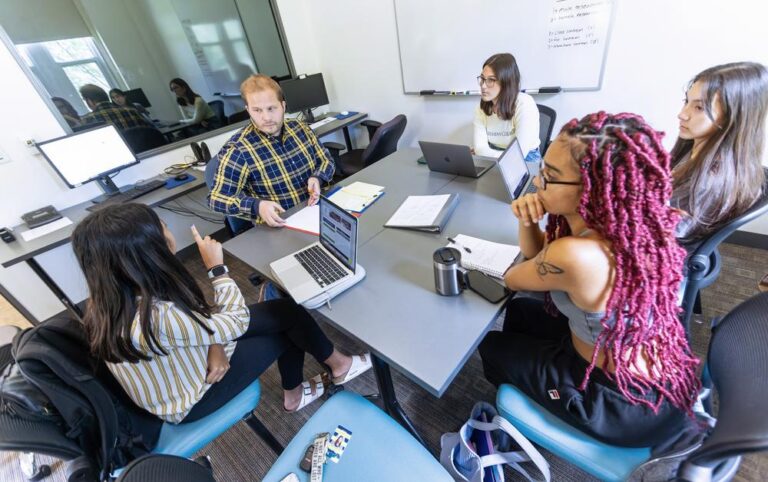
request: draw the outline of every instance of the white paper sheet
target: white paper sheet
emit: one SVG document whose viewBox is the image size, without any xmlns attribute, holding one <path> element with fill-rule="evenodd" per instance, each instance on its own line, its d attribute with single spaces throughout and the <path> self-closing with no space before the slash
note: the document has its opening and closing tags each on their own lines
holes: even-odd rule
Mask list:
<svg viewBox="0 0 768 482">
<path fill-rule="evenodd" d="M 409 227 L 430 226 L 434 224 L 438 215 L 450 197 L 449 193 L 444 195 L 416 196 L 409 196 L 401 205 L 385 225 L 392 226 Z"/>
<path fill-rule="evenodd" d="M 22 238 L 27 242 L 48 234 L 72 224 L 72 221 L 66 217 L 62 217 L 62 218 L 47 224 L 21 233 Z"/>
<path fill-rule="evenodd" d="M 310 234 L 319 235 L 320 219 L 319 203 L 312 206 L 304 208 L 286 219 L 285 227 L 287 228 L 310 233 Z"/>
</svg>

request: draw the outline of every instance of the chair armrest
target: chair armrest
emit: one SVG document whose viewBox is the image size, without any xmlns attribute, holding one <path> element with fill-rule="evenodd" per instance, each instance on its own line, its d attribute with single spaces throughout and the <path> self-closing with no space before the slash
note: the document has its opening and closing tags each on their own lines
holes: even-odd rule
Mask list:
<svg viewBox="0 0 768 482">
<path fill-rule="evenodd" d="M 338 155 L 341 151 L 346 149 L 346 146 L 343 144 L 335 142 L 325 142 L 324 141 L 323 146 L 331 152 L 332 156 L 338 156 Z"/>
<path fill-rule="evenodd" d="M 373 136 L 378 128 L 382 125 L 382 123 L 374 120 L 365 120 L 360 123 L 360 124 L 366 127 L 368 131 L 369 136 L 369 140 L 373 138 Z"/>
</svg>

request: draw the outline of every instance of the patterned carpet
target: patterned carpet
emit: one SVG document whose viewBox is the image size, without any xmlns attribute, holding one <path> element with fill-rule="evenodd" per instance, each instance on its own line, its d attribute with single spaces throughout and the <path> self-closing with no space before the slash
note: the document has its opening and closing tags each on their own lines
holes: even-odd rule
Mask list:
<svg viewBox="0 0 768 482">
<path fill-rule="evenodd" d="M 437 399 L 393 370 L 394 381 L 399 399 L 434 454 L 439 454 L 439 439 L 442 432 L 455 431 L 466 418 L 474 402 L 481 400 L 494 402 L 495 388 L 483 379 L 480 358 L 475 353 L 442 398 Z M 765 251 L 726 244 L 721 249 L 724 265 L 718 282 L 704 291 L 702 298 L 704 314 L 699 320 L 707 320 L 724 314 L 741 301 L 757 293 L 757 282 L 768 270 L 768 258 Z M 231 482 L 260 480 L 277 456 L 241 422 L 200 452 L 211 457 L 217 480 Z M 256 413 L 281 443 L 286 444 L 318 407 L 319 403 L 296 414 L 287 414 L 282 411 L 280 384 L 277 370 L 274 365 L 262 377 L 262 399 Z M 768 454 L 745 456 L 735 480 L 744 481 L 768 480 Z M 575 481 L 593 480 L 587 475 L 550 454 L 544 453 L 551 466 L 552 480 Z M 247 279 L 251 269 L 234 259 L 227 259 L 234 276 L 249 302 L 255 301 L 257 293 Z M 12 453 L 0 453 L 0 481 L 23 481 L 16 455 Z M 322 321 L 318 320 L 334 343 L 344 351 L 353 352 L 363 348 Z M 371 372 L 348 384 L 347 389 L 364 394 L 376 392 L 375 380 Z M 699 354 L 705 354 L 708 339 L 706 323 L 698 323 L 693 326 L 694 350 Z M 185 256 L 185 262 L 202 286 L 207 286 L 203 268 L 196 254 Z M 53 462 L 54 475 L 44 480 L 65 481 L 63 463 Z M 316 373 L 321 369 L 314 360 L 308 358 L 305 370 L 307 376 Z M 508 480 L 522 480 L 514 474 L 508 473 Z M 40 457 L 43 462 L 52 459 Z"/>
</svg>

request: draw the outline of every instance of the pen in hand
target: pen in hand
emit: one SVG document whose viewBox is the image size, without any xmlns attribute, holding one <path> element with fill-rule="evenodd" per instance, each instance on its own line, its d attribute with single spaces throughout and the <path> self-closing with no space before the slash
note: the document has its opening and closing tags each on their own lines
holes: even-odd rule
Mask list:
<svg viewBox="0 0 768 482">
<path fill-rule="evenodd" d="M 461 248 L 465 251 L 470 254 L 472 253 L 471 249 L 456 242 L 453 238 L 449 237 L 446 239 L 452 244 L 454 244 Z"/>
</svg>

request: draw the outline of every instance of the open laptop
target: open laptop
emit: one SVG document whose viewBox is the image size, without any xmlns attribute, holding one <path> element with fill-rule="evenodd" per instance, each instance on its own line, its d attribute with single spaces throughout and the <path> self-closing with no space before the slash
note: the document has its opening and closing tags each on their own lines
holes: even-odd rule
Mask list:
<svg viewBox="0 0 768 482">
<path fill-rule="evenodd" d="M 423 141 L 419 141 L 422 152 L 430 170 L 440 172 L 475 178 L 478 178 L 496 164 L 496 159 L 492 157 L 478 156 L 473 156 L 470 150 L 469 146 Z"/>
<path fill-rule="evenodd" d="M 358 230 L 358 219 L 321 195 L 319 203 L 320 218 L 319 241 L 271 263 L 270 268 L 277 280 L 296 302 L 310 308 L 319 306 L 358 282 L 365 277 L 365 270 L 356 262 Z"/>
<path fill-rule="evenodd" d="M 537 192 L 533 181 L 535 173 L 530 172 L 517 139 L 515 139 L 500 156 L 498 160 L 499 171 L 500 170 L 506 187 L 512 200 L 516 199 L 524 194 Z"/>
</svg>

